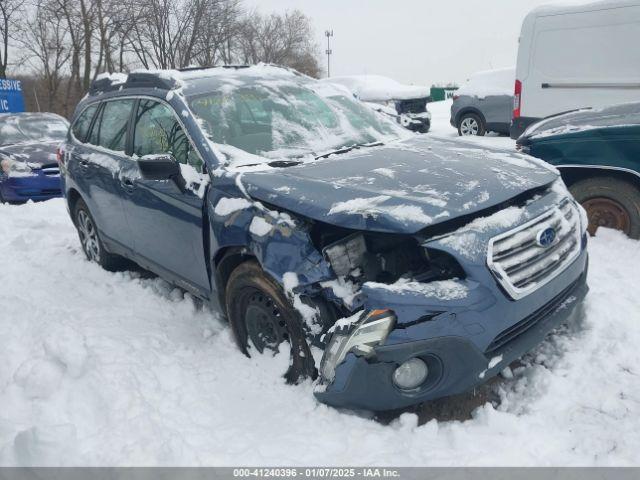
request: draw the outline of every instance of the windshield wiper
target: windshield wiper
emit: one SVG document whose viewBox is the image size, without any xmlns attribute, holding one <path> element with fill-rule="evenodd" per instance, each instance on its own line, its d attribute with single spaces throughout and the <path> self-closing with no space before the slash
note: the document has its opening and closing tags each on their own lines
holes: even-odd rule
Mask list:
<svg viewBox="0 0 640 480">
<path fill-rule="evenodd" d="M 272 167 L 279 168 L 284 168 L 293 166 L 301 164 L 303 162 L 300 160 L 277 160 L 269 162 L 268 161 L 268 165 Z"/>
<path fill-rule="evenodd" d="M 331 155 L 337 154 L 341 154 L 349 152 L 355 149 L 367 147 L 371 147 L 380 146 L 384 143 L 379 141 L 378 142 L 368 143 L 360 143 L 342 147 L 331 151 L 326 152 L 322 154 L 315 156 L 316 160 L 320 158 L 326 158 Z"/>
</svg>

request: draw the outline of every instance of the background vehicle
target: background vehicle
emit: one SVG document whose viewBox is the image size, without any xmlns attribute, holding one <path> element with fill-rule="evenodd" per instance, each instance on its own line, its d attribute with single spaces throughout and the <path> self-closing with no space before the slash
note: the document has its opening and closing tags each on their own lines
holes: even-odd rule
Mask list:
<svg viewBox="0 0 640 480">
<path fill-rule="evenodd" d="M 508 135 L 509 131 L 513 102 L 513 97 L 512 93 L 515 76 L 515 68 L 506 68 L 480 72 L 472 75 L 466 84 L 456 91 L 453 97 L 450 121 L 451 125 L 458 129 L 459 136 L 475 135 L 482 136 L 487 132 L 492 131 Z"/>
<path fill-rule="evenodd" d="M 405 85 L 387 77 L 376 75 L 355 75 L 349 76 L 332 77 L 321 81 L 345 86 L 360 100 L 370 104 L 374 109 L 394 118 L 405 128 L 422 133 L 427 133 L 431 123 L 431 117 L 427 109 L 427 104 L 430 94 L 430 87 Z"/>
<path fill-rule="evenodd" d="M 633 238 L 640 238 L 640 102 L 613 106 L 601 109 L 585 109 L 549 118 L 529 127 L 517 142 L 517 147 L 524 152 L 547 161 L 558 168 L 575 198 L 582 203 L 589 216 L 589 230 L 593 234 L 600 225 L 621 230 Z"/>
<path fill-rule="evenodd" d="M 523 20 L 518 53 L 511 138 L 517 139 L 529 125 L 547 116 L 587 107 L 601 107 L 614 104 L 638 101 L 640 97 L 640 49 L 636 48 L 640 34 L 640 0 L 609 0 L 570 6 L 551 6 L 535 9 Z"/>
<path fill-rule="evenodd" d="M 45 200 L 62 195 L 56 152 L 58 146 L 65 138 L 69 124 L 63 117 L 50 113 L 19 113 L 17 114 L 0 114 L 0 201 L 21 203 L 30 200 Z"/>
<path fill-rule="evenodd" d="M 65 196 L 86 257 L 111 270 L 127 257 L 225 312 L 241 351 L 249 355 L 276 351 L 284 341 L 289 344 L 291 358 L 285 377 L 291 382 L 318 374 L 309 345 L 325 348 L 316 395 L 322 401 L 337 406 L 375 410 L 394 409 L 469 390 L 492 377 L 540 342 L 552 328 L 574 317 L 587 290 L 586 223 L 554 170 L 507 152 L 460 148 L 460 142 L 411 135 L 364 106 L 348 92 L 274 66 L 192 69 L 184 72 L 130 73 L 124 82 L 99 81 L 78 108 L 61 156 Z M 464 229 L 470 221 L 481 226 Z"/>
</svg>

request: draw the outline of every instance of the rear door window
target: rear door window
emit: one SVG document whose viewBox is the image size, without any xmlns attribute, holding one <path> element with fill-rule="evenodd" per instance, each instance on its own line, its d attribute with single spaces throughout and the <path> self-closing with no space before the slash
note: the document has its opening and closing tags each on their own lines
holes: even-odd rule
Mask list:
<svg viewBox="0 0 640 480">
<path fill-rule="evenodd" d="M 98 107 L 98 104 L 93 104 L 86 108 L 74 123 L 72 130 L 73 134 L 79 141 L 84 142 L 85 140 L 94 115 Z"/>
<path fill-rule="evenodd" d="M 118 152 L 125 152 L 126 136 L 129 119 L 134 100 L 127 99 L 121 100 L 113 100 L 105 102 L 99 117 L 93 126 L 89 140 L 90 143 Z"/>
</svg>

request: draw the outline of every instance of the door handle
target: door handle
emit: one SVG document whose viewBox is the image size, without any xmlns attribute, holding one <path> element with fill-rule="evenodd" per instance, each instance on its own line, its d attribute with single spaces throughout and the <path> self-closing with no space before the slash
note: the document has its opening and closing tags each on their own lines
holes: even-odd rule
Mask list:
<svg viewBox="0 0 640 480">
<path fill-rule="evenodd" d="M 88 160 L 84 158 L 80 158 L 79 161 L 79 165 L 82 167 L 87 167 L 89 166 L 89 162 Z"/>
</svg>

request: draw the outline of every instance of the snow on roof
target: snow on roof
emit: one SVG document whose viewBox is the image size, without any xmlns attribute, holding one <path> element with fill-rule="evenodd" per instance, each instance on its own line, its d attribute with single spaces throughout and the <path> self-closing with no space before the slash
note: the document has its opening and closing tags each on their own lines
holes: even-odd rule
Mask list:
<svg viewBox="0 0 640 480">
<path fill-rule="evenodd" d="M 430 87 L 413 85 L 404 85 L 390 78 L 378 75 L 354 75 L 350 76 L 333 77 L 326 79 L 322 79 L 321 82 L 333 83 L 343 85 L 351 90 L 360 100 L 367 101 L 379 101 L 398 100 L 429 97 L 430 93 Z"/>
<path fill-rule="evenodd" d="M 117 72 L 112 73 L 106 72 L 98 74 L 95 80 L 98 81 L 106 79 L 109 79 L 112 85 L 121 84 L 125 83 L 128 77 L 127 73 Z"/>
<path fill-rule="evenodd" d="M 232 82 L 236 79 L 247 78 L 271 78 L 278 79 L 295 77 L 304 77 L 304 75 L 291 69 L 269 64 L 260 63 L 252 66 L 236 65 L 222 66 L 203 68 L 193 68 L 182 70 L 167 69 L 161 70 L 135 69 L 130 74 L 117 72 L 111 73 L 102 73 L 97 76 L 94 83 L 108 80 L 111 87 L 120 86 L 130 81 L 140 74 L 154 76 L 169 82 L 165 88 L 178 89 L 184 86 L 186 81 L 194 81 L 216 77 L 223 78 L 225 82 Z M 99 91 L 107 86 L 100 85 Z"/>
<path fill-rule="evenodd" d="M 497 95 L 513 95 L 515 79 L 515 67 L 504 68 L 478 72 L 472 75 L 467 82 L 467 83 L 457 90 L 456 94 L 474 96 L 481 98 Z"/>
</svg>

